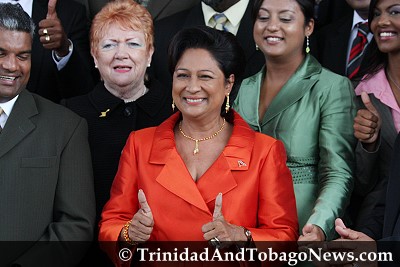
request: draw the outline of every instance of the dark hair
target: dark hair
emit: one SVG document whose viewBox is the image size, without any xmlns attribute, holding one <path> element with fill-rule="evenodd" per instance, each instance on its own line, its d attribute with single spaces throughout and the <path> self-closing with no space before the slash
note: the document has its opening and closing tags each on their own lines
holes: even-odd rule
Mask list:
<svg viewBox="0 0 400 267">
<path fill-rule="evenodd" d="M 227 80 L 232 73 L 236 77 L 230 95 L 230 106 L 231 106 L 237 94 L 242 80 L 245 67 L 245 59 L 244 52 L 233 34 L 204 26 L 199 26 L 192 28 L 184 29 L 178 32 L 173 38 L 169 46 L 168 52 L 169 60 L 169 70 L 172 76 L 177 64 L 184 52 L 188 49 L 203 49 L 209 52 L 218 64 L 218 65 Z M 225 101 L 221 108 L 221 112 L 225 106 Z"/>
<path fill-rule="evenodd" d="M 368 64 L 362 64 L 361 68 L 357 74 L 354 78 L 355 81 L 359 81 L 366 75 L 365 79 L 368 79 L 373 76 L 384 67 L 385 69 L 388 64 L 388 54 L 380 51 L 374 38 L 373 38 L 368 46 L 366 51 L 364 57 L 363 61 L 368 62 Z M 372 21 L 374 18 L 375 10 L 378 0 L 371 0 L 369 8 L 368 21 L 368 25 L 371 26 Z"/>
<path fill-rule="evenodd" d="M 30 17 L 23 9 L 19 4 L 4 3 L 0 3 L 0 29 L 12 31 L 17 31 L 26 32 L 30 34 L 33 39 L 33 37 L 35 27 L 34 23 Z"/>
<path fill-rule="evenodd" d="M 296 1 L 299 5 L 302 12 L 305 18 L 305 24 L 306 24 L 311 21 L 310 20 L 314 18 L 314 10 L 315 0 L 296 0 Z M 258 16 L 258 13 L 260 9 L 263 2 L 268 0 L 255 0 L 252 11 L 252 15 L 253 23 L 254 24 Z"/>
</svg>

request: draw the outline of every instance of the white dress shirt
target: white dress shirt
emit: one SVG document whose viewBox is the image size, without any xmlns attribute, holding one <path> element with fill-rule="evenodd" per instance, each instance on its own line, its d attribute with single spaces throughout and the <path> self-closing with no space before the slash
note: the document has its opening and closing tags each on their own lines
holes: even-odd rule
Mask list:
<svg viewBox="0 0 400 267">
<path fill-rule="evenodd" d="M 227 17 L 228 21 L 225 25 L 225 28 L 227 28 L 229 32 L 230 32 L 235 35 L 237 34 L 240 24 L 240 22 L 243 17 L 249 3 L 249 0 L 241 0 L 223 12 L 223 14 Z M 216 14 L 219 13 L 207 5 L 202 2 L 202 9 L 204 16 L 205 25 L 211 27 L 210 23 L 210 19 Z"/>
<path fill-rule="evenodd" d="M 9 116 L 10 115 L 14 105 L 19 95 L 17 95 L 12 99 L 4 103 L 0 103 L 0 107 L 3 109 L 3 113 L 0 116 L 0 124 L 1 128 L 4 128 L 5 125 Z"/>
</svg>

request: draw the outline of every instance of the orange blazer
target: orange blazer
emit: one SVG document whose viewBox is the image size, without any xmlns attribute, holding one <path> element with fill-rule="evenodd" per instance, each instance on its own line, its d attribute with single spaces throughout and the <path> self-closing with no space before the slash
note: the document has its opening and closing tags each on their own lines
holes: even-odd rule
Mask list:
<svg viewBox="0 0 400 267">
<path fill-rule="evenodd" d="M 176 149 L 173 130 L 180 117 L 179 112 L 173 115 L 159 126 L 132 132 L 122 153 L 117 174 L 112 186 L 110 199 L 103 209 L 99 233 L 99 241 L 117 241 L 123 226 L 139 209 L 137 194 L 139 189 L 143 189 L 152 212 L 155 224 L 149 241 L 204 241 L 201 226 L 212 221 L 216 195 L 221 191 L 223 195 L 222 212 L 226 221 L 232 224 L 245 227 L 251 230 L 254 241 L 296 241 L 298 236 L 298 224 L 292 178 L 289 170 L 286 165 L 286 154 L 282 143 L 266 135 L 253 131 L 237 113 L 233 111 L 233 131 L 228 143 L 218 158 L 200 179 L 195 183 Z M 107 252 L 114 258 L 116 249 Z"/>
</svg>

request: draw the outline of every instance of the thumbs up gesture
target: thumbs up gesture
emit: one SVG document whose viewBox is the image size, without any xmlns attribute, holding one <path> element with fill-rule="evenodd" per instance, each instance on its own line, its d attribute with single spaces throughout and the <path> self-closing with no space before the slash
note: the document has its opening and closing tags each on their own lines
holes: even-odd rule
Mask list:
<svg viewBox="0 0 400 267">
<path fill-rule="evenodd" d="M 225 242 L 220 245 L 223 247 L 227 247 L 233 243 L 240 242 L 242 243 L 247 241 L 247 238 L 242 227 L 231 224 L 225 221 L 225 219 L 222 213 L 222 193 L 219 193 L 216 198 L 215 202 L 215 206 L 213 214 L 213 221 L 205 224 L 202 226 L 202 230 L 204 239 L 208 241 L 213 240 L 218 242 Z"/>
<path fill-rule="evenodd" d="M 49 0 L 48 5 L 48 12 L 46 16 L 47 19 L 53 19 L 57 18 L 56 8 L 57 0 Z"/>
<path fill-rule="evenodd" d="M 323 231 L 319 226 L 307 223 L 308 224 L 305 224 L 302 230 L 302 234 L 300 236 L 298 240 L 300 243 L 301 245 L 306 244 L 311 241 L 324 241 L 325 239 L 325 235 Z"/>
<path fill-rule="evenodd" d="M 357 113 L 356 117 L 355 117 L 353 126 L 354 130 L 354 136 L 360 141 L 367 144 L 372 144 L 378 139 L 379 133 L 381 126 L 381 122 L 380 117 L 378 112 L 371 102 L 369 97 L 367 93 L 363 92 L 362 91 L 361 98 L 366 108 L 367 109 L 360 109 Z"/>
<path fill-rule="evenodd" d="M 138 195 L 138 199 L 140 206 L 140 208 L 135 215 L 134 215 L 128 230 L 128 234 L 130 239 L 135 242 L 144 242 L 148 240 L 153 230 L 154 222 L 153 215 L 143 190 L 139 190 Z"/>
<path fill-rule="evenodd" d="M 40 41 L 45 49 L 54 50 L 58 56 L 62 57 L 66 56 L 69 52 L 69 41 L 67 36 L 65 32 L 57 15 L 56 10 L 57 0 L 49 0 L 48 5 L 48 11 L 45 19 L 41 20 L 39 23 L 39 30 L 38 32 L 40 37 Z"/>
<path fill-rule="evenodd" d="M 222 195 L 223 194 L 219 193 L 216 198 L 214 211 L 213 214 L 213 221 L 218 221 L 216 220 L 224 221 L 224 218 L 222 212 Z"/>
</svg>

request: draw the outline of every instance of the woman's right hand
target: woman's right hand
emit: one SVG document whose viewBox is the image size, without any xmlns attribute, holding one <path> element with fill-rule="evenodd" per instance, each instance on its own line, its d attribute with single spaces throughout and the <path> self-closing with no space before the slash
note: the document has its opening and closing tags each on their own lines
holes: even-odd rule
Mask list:
<svg viewBox="0 0 400 267">
<path fill-rule="evenodd" d="M 134 216 L 129 227 L 128 232 L 129 238 L 134 242 L 141 242 L 139 243 L 145 242 L 149 239 L 151 234 L 153 230 L 154 222 L 153 216 L 150 208 L 147 202 L 144 192 L 140 189 L 138 193 L 138 197 L 140 208 Z"/>
<path fill-rule="evenodd" d="M 354 126 L 353 124 L 354 132 L 354 136 L 361 142 L 366 144 L 370 144 L 375 143 L 378 138 L 381 126 L 381 122 L 380 117 L 378 112 L 371 102 L 369 97 L 367 93 L 363 92 L 361 94 L 361 98 L 366 108 L 367 109 L 362 109 L 358 110 L 357 114 L 354 120 Z"/>
</svg>

